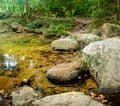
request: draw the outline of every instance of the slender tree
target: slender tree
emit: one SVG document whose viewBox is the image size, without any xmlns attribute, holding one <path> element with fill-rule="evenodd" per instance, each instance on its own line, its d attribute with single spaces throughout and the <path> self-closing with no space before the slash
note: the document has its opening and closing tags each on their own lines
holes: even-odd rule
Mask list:
<svg viewBox="0 0 120 106">
<path fill-rule="evenodd" d="M 118 24 L 119 16 L 120 10 L 119 12 L 120 4 L 120 0 L 117 0 L 117 14 L 116 12 L 117 18 L 117 22 Z"/>
</svg>

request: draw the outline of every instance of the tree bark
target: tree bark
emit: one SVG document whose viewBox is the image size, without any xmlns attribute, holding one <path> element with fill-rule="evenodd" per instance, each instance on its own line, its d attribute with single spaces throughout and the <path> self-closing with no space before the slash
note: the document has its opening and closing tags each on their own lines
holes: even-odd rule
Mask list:
<svg viewBox="0 0 120 106">
<path fill-rule="evenodd" d="M 28 1 L 30 0 L 25 0 L 26 11 L 27 21 L 31 20 L 30 19 L 30 11 L 29 2 Z"/>
<path fill-rule="evenodd" d="M 118 24 L 119 16 L 119 11 L 120 13 L 119 8 L 120 4 L 120 0 L 117 0 L 117 14 L 116 12 L 117 18 L 117 22 Z"/>
</svg>

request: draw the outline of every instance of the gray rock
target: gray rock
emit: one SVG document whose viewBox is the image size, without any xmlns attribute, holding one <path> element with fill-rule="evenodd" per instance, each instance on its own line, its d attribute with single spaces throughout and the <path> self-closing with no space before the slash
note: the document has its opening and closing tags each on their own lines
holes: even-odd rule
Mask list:
<svg viewBox="0 0 120 106">
<path fill-rule="evenodd" d="M 25 86 L 26 87 L 21 87 L 14 91 L 13 91 L 11 95 L 12 95 L 12 102 L 13 106 L 29 106 L 32 102 L 34 100 L 36 100 L 34 99 L 38 97 L 38 95 L 33 89 L 33 88 Z"/>
<path fill-rule="evenodd" d="M 81 92 L 67 92 L 69 93 L 64 93 L 51 96 L 48 96 L 44 98 L 34 101 L 31 106 L 105 106 L 99 102 L 98 102 L 94 100 L 89 96 L 88 96 L 85 94 Z"/>
<path fill-rule="evenodd" d="M 90 69 L 91 67 L 90 72 L 91 74 L 97 82 L 99 87 L 99 91 L 105 93 L 113 93 L 120 92 L 120 39 L 114 38 L 110 38 L 112 39 L 108 39 L 103 41 L 94 42 L 90 44 L 83 49 L 84 57 L 84 59 L 88 62 Z"/>
<path fill-rule="evenodd" d="M 79 43 L 81 49 L 82 49 L 87 45 L 92 42 L 100 40 L 101 40 L 103 39 L 97 36 L 98 35 L 90 34 L 84 34 L 76 33 L 76 34 L 69 36 L 69 38 L 74 39 Z"/>
<path fill-rule="evenodd" d="M 120 26 L 115 24 L 108 23 L 104 23 L 106 24 L 103 24 L 102 29 L 102 35 L 106 38 L 113 37 L 120 36 Z"/>
<path fill-rule="evenodd" d="M 20 33 L 24 31 L 24 27 L 23 29 L 22 25 L 18 24 L 20 23 L 14 22 L 9 26 L 11 27 L 12 31 Z"/>
<path fill-rule="evenodd" d="M 78 62 L 72 62 L 70 63 L 65 63 L 59 64 L 55 66 L 54 66 L 50 69 L 47 71 L 47 75 L 48 79 L 55 82 L 55 83 L 66 82 L 71 80 L 77 78 L 77 77 L 80 73 L 81 71 L 82 73 L 82 64 L 81 66 L 81 70 Z"/>
<path fill-rule="evenodd" d="M 53 50 L 61 50 L 70 51 L 74 51 L 79 49 L 79 45 L 77 41 L 69 38 L 63 38 L 56 40 L 51 43 L 51 46 Z"/>
</svg>

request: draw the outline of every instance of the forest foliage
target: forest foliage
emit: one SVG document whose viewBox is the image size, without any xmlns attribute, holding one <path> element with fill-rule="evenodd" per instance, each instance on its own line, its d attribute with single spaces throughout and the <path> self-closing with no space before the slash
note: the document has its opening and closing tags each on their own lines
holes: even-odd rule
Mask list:
<svg viewBox="0 0 120 106">
<path fill-rule="evenodd" d="M 67 31 L 74 27 L 74 22 L 70 20 L 65 20 L 65 18 L 69 19 L 70 18 L 74 19 L 74 17 L 86 17 L 92 20 L 96 24 L 93 26 L 99 26 L 103 24 L 101 23 L 108 22 L 120 24 L 119 18 L 120 18 L 119 13 L 120 15 L 120 0 L 0 0 L 0 19 L 5 19 L 9 17 L 12 17 L 16 19 L 17 21 L 18 22 L 26 25 L 32 30 L 33 30 L 38 33 L 42 33 L 46 35 L 46 33 L 51 33 L 52 36 L 56 35 L 58 36 L 62 35 L 66 35 L 68 34 Z M 64 20 L 60 20 L 60 18 L 64 18 Z"/>
<path fill-rule="evenodd" d="M 27 18 L 33 17 L 35 13 L 39 15 L 50 16 L 64 17 L 79 16 L 89 17 L 94 18 L 98 18 L 106 16 L 113 16 L 113 14 L 119 15 L 120 10 L 119 1 L 120 0 L 0 0 L 0 12 L 8 12 L 10 14 L 14 15 L 18 15 L 22 17 L 23 18 L 26 14 Z"/>
</svg>

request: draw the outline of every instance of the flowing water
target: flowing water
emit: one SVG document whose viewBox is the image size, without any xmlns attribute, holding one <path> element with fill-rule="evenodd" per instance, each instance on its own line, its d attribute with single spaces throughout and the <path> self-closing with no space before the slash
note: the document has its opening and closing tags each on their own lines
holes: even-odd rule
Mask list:
<svg viewBox="0 0 120 106">
<path fill-rule="evenodd" d="M 6 90 L 14 87 L 14 82 L 18 81 L 16 82 L 19 84 L 21 83 L 23 79 L 30 79 L 31 77 L 32 83 L 33 83 L 38 86 L 42 89 L 45 95 L 47 95 L 64 92 L 71 91 L 83 91 L 87 92 L 91 89 L 95 89 L 97 87 L 93 80 L 89 78 L 87 80 L 86 78 L 86 83 L 80 85 L 79 81 L 76 82 L 78 83 L 55 85 L 53 84 L 47 79 L 46 74 L 47 70 L 51 68 L 53 66 L 60 63 L 71 61 L 71 59 L 75 57 L 76 55 L 76 53 L 72 53 L 53 51 L 50 47 L 50 41 L 51 43 L 52 39 L 45 39 L 41 37 L 40 36 L 40 35 L 29 34 L 23 33 L 25 34 L 18 34 L 12 33 L 10 34 L 1 34 L 0 37 L 0 46 L 1 44 L 0 51 L 0 90 Z"/>
<path fill-rule="evenodd" d="M 10 33 L 8 34 L 1 34 L 0 37 L 0 91 L 4 90 L 8 90 L 14 88 L 15 86 L 15 82 L 17 82 L 18 86 L 23 80 L 24 79 L 29 79 L 33 82 L 32 83 L 38 86 L 44 95 L 58 94 L 59 93 L 71 91 L 79 91 L 84 92 L 89 94 L 91 90 L 92 91 L 95 91 L 97 88 L 97 86 L 95 82 L 90 76 L 84 77 L 84 81 L 79 79 L 73 82 L 68 84 L 64 84 L 56 85 L 52 83 L 47 79 L 46 74 L 47 70 L 51 68 L 51 67 L 60 63 L 69 62 L 79 53 L 76 52 L 72 53 L 66 52 L 62 52 L 54 51 L 50 48 L 50 44 L 53 39 L 45 39 L 40 36 L 41 35 L 29 34 L 25 33 L 21 34 Z M 0 100 L 1 102 L 1 97 Z"/>
</svg>

